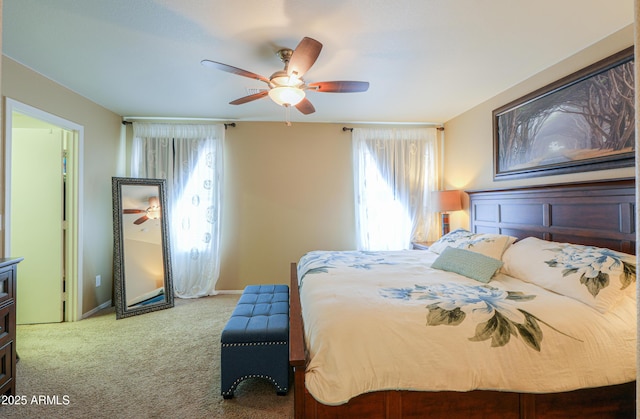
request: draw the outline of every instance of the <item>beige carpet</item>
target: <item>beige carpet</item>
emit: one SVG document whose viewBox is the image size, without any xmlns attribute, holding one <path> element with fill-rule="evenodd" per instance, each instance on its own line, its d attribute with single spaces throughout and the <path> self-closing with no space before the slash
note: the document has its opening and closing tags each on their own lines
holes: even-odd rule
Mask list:
<svg viewBox="0 0 640 419">
<path fill-rule="evenodd" d="M 12 406 L 0 406 L 0 417 L 5 418 L 282 418 L 293 417 L 293 389 L 285 396 L 277 396 L 275 389 L 269 382 L 258 379 L 246 380 L 239 385 L 232 400 L 224 400 L 220 394 L 220 334 L 238 299 L 239 295 L 220 295 L 199 299 L 176 299 L 176 307 L 116 321 L 113 308 L 103 310 L 90 318 L 77 322 L 56 324 L 19 326 L 17 330 L 17 348 L 20 359 L 17 365 L 17 394 L 22 405 Z"/>
</svg>

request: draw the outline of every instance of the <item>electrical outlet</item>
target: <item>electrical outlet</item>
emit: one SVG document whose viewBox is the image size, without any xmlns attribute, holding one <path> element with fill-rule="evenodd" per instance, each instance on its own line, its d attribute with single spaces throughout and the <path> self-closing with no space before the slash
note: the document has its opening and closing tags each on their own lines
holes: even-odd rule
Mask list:
<svg viewBox="0 0 640 419">
<path fill-rule="evenodd" d="M 96 275 L 95 282 L 96 280 L 96 287 L 99 287 L 101 284 L 101 275 Z"/>
</svg>

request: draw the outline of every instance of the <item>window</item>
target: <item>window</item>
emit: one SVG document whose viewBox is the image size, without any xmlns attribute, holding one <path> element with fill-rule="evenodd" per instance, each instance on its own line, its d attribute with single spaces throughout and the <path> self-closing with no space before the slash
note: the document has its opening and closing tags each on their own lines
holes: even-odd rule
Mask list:
<svg viewBox="0 0 640 419">
<path fill-rule="evenodd" d="M 167 180 L 169 208 L 174 290 L 177 297 L 189 298 L 215 294 L 215 285 L 219 277 L 220 253 L 220 215 L 222 190 L 224 125 L 195 125 L 145 124 L 133 123 L 134 134 L 131 163 L 132 177 L 163 178 Z"/>
<path fill-rule="evenodd" d="M 430 232 L 435 231 L 435 219 L 429 209 L 429 193 L 437 188 L 437 144 L 435 128 L 383 129 L 355 129 L 353 132 L 356 222 L 358 248 L 364 250 L 397 250 L 410 248 L 412 241 L 427 241 Z"/>
</svg>

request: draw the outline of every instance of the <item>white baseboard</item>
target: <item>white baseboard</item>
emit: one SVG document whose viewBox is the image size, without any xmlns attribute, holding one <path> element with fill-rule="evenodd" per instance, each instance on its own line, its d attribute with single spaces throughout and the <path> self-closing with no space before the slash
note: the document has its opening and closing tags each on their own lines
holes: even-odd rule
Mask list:
<svg viewBox="0 0 640 419">
<path fill-rule="evenodd" d="M 112 305 L 112 301 L 108 299 L 108 301 L 102 304 L 86 313 L 82 315 L 81 319 L 84 319 L 89 317 L 103 309 L 110 307 Z"/>
<path fill-rule="evenodd" d="M 242 294 L 243 292 L 243 290 L 220 290 L 216 292 L 219 294 Z"/>
</svg>

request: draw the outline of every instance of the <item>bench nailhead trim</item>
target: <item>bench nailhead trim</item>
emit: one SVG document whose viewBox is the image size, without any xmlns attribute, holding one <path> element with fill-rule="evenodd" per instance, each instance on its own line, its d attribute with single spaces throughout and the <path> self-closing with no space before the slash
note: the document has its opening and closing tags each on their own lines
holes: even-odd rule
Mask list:
<svg viewBox="0 0 640 419">
<path fill-rule="evenodd" d="M 246 375 L 236 379 L 229 390 L 223 393 L 223 395 L 229 395 L 233 394 L 235 389 L 239 383 L 245 379 L 250 378 L 260 378 L 267 379 L 273 383 L 277 387 L 278 391 L 283 392 L 287 392 L 288 389 L 280 386 L 271 376 L 252 374 Z"/>
<path fill-rule="evenodd" d="M 222 347 L 231 347 L 250 346 L 254 346 L 275 345 L 285 345 L 289 343 L 286 341 L 277 341 L 275 342 L 257 342 L 235 343 L 224 343 L 223 342 Z"/>
</svg>

